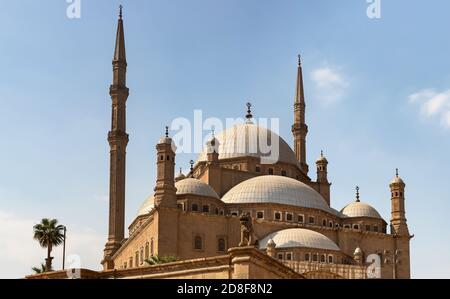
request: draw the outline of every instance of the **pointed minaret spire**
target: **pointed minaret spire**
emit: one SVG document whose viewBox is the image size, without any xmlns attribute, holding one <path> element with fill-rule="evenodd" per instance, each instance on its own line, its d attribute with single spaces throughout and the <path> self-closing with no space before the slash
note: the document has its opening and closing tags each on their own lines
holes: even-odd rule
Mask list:
<svg viewBox="0 0 450 299">
<path fill-rule="evenodd" d="M 306 136 L 308 132 L 308 127 L 305 120 L 305 110 L 306 108 L 304 92 L 303 81 L 302 68 L 301 55 L 298 55 L 298 66 L 297 75 L 296 92 L 294 106 L 294 123 L 292 127 L 292 131 L 294 136 L 294 149 L 296 156 L 301 168 L 306 175 L 309 168 L 306 161 Z"/>
<path fill-rule="evenodd" d="M 119 62 L 127 64 L 126 63 L 126 54 L 125 47 L 124 30 L 122 14 L 122 6 L 120 6 L 119 18 L 118 23 L 116 38 L 116 43 L 114 57 L 114 62 Z"/>
<path fill-rule="evenodd" d="M 126 148 L 129 140 L 129 136 L 126 132 L 126 102 L 129 94 L 129 90 L 126 86 L 126 73 L 127 65 L 125 51 L 125 42 L 122 15 L 120 8 L 116 39 L 116 43 L 113 61 L 113 81 L 110 87 L 110 94 L 112 102 L 112 112 L 111 129 L 108 134 L 108 140 L 110 147 L 110 163 L 109 218 L 109 228 L 108 241 L 105 246 L 103 264 L 105 270 L 114 269 L 114 264 L 112 257 L 120 247 L 124 239 L 125 223 L 125 172 Z"/>
</svg>

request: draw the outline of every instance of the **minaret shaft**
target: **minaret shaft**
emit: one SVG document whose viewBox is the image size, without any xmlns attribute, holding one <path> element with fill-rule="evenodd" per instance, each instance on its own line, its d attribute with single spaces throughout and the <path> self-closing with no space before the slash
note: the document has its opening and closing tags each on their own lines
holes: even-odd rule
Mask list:
<svg viewBox="0 0 450 299">
<path fill-rule="evenodd" d="M 110 269 L 114 267 L 111 257 L 121 245 L 124 238 L 125 228 L 125 185 L 126 163 L 126 148 L 129 140 L 129 136 L 126 132 L 126 102 L 129 94 L 129 90 L 126 86 L 126 73 L 127 65 L 125 51 L 125 44 L 122 14 L 120 14 L 117 31 L 116 44 L 113 62 L 113 81 L 110 87 L 110 94 L 112 102 L 111 129 L 108 134 L 108 140 L 110 147 L 110 179 L 109 202 L 109 226 L 108 241 L 105 247 L 104 253 L 105 257 L 103 263 L 105 269 Z"/>
<path fill-rule="evenodd" d="M 292 127 L 292 131 L 294 138 L 294 151 L 299 162 L 301 168 L 306 175 L 309 169 L 306 160 L 306 136 L 308 132 L 308 127 L 306 124 L 305 116 L 306 106 L 304 92 L 302 71 L 302 67 L 299 55 L 299 60 L 297 77 L 296 92 L 294 107 L 294 123 Z"/>
</svg>

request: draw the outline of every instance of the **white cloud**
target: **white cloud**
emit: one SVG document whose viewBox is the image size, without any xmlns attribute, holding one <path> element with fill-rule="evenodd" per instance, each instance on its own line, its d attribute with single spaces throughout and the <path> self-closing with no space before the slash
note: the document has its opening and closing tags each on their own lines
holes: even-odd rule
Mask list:
<svg viewBox="0 0 450 299">
<path fill-rule="evenodd" d="M 33 227 L 39 220 L 26 219 L 1 211 L 0 212 L 0 234 L 2 241 L 0 248 L 0 278 L 21 278 L 32 273 L 31 267 L 38 266 L 43 263 L 46 256 L 46 250 L 40 247 L 38 243 L 33 238 Z M 102 255 L 102 250 L 107 236 L 102 236 L 91 230 L 72 230 L 68 228 L 66 251 L 66 257 L 72 255 L 76 255 L 80 256 L 81 267 L 96 270 L 101 270 L 100 262 Z M 55 269 L 61 269 L 62 263 L 62 245 L 54 249 L 52 253 L 54 257 L 53 265 Z M 71 265 L 67 259 L 66 267 Z"/>
<path fill-rule="evenodd" d="M 327 66 L 325 67 L 317 68 L 311 72 L 311 77 L 315 85 L 315 95 L 323 104 L 328 105 L 338 101 L 342 99 L 345 94 L 348 87 L 348 84 L 344 77 L 337 69 L 332 67 Z"/>
<path fill-rule="evenodd" d="M 440 119 L 442 125 L 447 128 L 450 128 L 450 89 L 442 92 L 437 92 L 432 89 L 425 89 L 412 94 L 408 98 L 411 103 L 416 103 L 420 104 L 421 113 L 427 117 L 436 117 Z"/>
</svg>

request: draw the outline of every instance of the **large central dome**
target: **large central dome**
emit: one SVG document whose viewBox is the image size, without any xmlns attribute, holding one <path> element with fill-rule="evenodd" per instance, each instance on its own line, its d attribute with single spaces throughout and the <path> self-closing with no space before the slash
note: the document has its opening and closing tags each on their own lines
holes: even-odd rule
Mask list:
<svg viewBox="0 0 450 299">
<path fill-rule="evenodd" d="M 251 203 L 255 204 L 262 203 L 270 203 L 288 205 L 308 208 L 319 209 L 334 214 L 336 213 L 327 204 L 321 195 L 311 187 L 297 180 L 287 177 L 270 175 L 260 176 L 245 181 L 234 187 L 223 196 L 222 201 L 228 204 L 244 204 Z"/>
<path fill-rule="evenodd" d="M 219 155 L 219 159 L 235 158 L 240 157 L 248 157 L 248 156 L 264 158 L 268 159 L 271 155 L 270 148 L 275 148 L 272 153 L 275 158 L 271 163 L 282 162 L 298 165 L 298 162 L 294 153 L 291 148 L 279 135 L 268 129 L 251 123 L 247 123 L 245 124 L 240 124 L 227 129 L 220 133 L 216 137 L 220 144 L 218 149 Z M 207 148 L 200 155 L 198 161 L 206 161 L 207 155 Z M 277 151 L 275 146 L 271 146 L 272 143 L 279 146 Z"/>
</svg>

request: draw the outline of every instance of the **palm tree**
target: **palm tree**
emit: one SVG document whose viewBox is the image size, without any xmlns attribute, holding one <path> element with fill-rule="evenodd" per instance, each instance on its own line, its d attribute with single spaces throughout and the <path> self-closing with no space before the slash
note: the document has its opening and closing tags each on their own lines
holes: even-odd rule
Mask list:
<svg viewBox="0 0 450 299">
<path fill-rule="evenodd" d="M 36 274 L 41 274 L 46 272 L 46 267 L 45 265 L 41 263 L 40 267 L 33 267 L 32 269 L 35 273 Z"/>
<path fill-rule="evenodd" d="M 47 257 L 45 260 L 45 266 L 46 272 L 51 271 L 52 267 L 52 261 L 53 257 L 51 257 L 51 252 L 54 246 L 60 245 L 64 240 L 64 233 L 63 235 L 64 225 L 58 225 L 58 221 L 55 219 L 51 219 L 45 218 L 41 220 L 41 222 L 33 227 L 34 231 L 34 239 L 38 241 L 42 248 L 47 248 Z"/>
<path fill-rule="evenodd" d="M 166 256 L 160 257 L 156 255 L 157 256 L 152 256 L 148 259 L 144 260 L 150 265 L 155 265 L 168 263 L 175 262 L 179 260 L 179 258 L 175 256 Z"/>
</svg>

